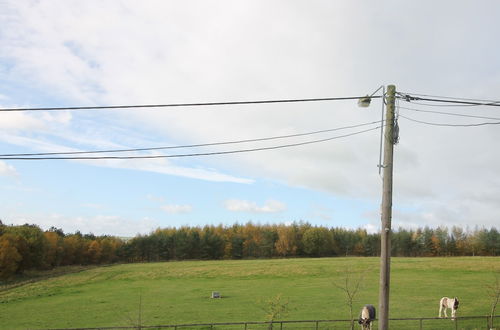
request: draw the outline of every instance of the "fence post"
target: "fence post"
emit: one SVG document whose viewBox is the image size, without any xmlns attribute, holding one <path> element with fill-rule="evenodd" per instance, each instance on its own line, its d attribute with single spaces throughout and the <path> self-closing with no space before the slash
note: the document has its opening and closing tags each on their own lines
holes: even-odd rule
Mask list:
<svg viewBox="0 0 500 330">
<path fill-rule="evenodd" d="M 419 321 L 421 322 L 419 322 L 420 324 L 420 330 L 424 329 L 423 328 L 423 320 L 421 317 Z"/>
<path fill-rule="evenodd" d="M 455 330 L 459 329 L 458 328 L 458 318 L 455 318 L 454 323 L 455 321 Z"/>
<path fill-rule="evenodd" d="M 316 330 L 318 330 L 319 326 L 319 322 L 317 320 L 316 322 Z"/>
</svg>

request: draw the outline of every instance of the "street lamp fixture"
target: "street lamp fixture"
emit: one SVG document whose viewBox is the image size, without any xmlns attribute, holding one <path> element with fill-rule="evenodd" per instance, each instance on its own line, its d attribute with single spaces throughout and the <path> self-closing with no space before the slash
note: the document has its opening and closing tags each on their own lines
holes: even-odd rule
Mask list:
<svg viewBox="0 0 500 330">
<path fill-rule="evenodd" d="M 369 107 L 369 106 L 371 102 L 371 96 L 366 95 L 365 97 L 362 97 L 358 99 L 358 106 L 364 108 Z"/>
</svg>

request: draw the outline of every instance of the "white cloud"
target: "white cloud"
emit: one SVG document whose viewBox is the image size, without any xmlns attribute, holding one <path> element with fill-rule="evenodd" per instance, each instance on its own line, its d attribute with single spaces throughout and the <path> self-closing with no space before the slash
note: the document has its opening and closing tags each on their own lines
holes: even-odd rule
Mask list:
<svg viewBox="0 0 500 330">
<path fill-rule="evenodd" d="M 180 176 L 208 181 L 221 182 L 230 182 L 248 184 L 253 183 L 253 180 L 234 176 L 218 172 L 213 170 L 200 168 L 193 168 L 173 165 L 169 162 L 161 159 L 151 160 L 129 160 L 117 162 L 106 162 L 109 164 L 113 164 L 111 167 L 125 168 L 160 173 L 164 174 Z"/>
<path fill-rule="evenodd" d="M 380 231 L 380 226 L 377 226 L 373 224 L 369 223 L 368 223 L 360 227 L 364 229 L 368 232 L 366 233 L 372 234 L 379 233 Z"/>
<path fill-rule="evenodd" d="M 3 112 L 0 118 L 0 128 L 2 132 L 9 131 L 32 130 L 37 130 L 44 129 L 46 126 L 41 119 L 23 112 Z"/>
<path fill-rule="evenodd" d="M 9 61 L 9 69 L 1 73 L 22 84 L 73 103 L 100 104 L 149 103 L 356 95 L 370 93 L 382 84 L 395 83 L 399 90 L 488 99 L 497 94 L 500 78 L 498 63 L 499 47 L 491 43 L 500 27 L 495 13 L 500 9 L 498 4 L 492 2 L 479 8 L 472 3 L 452 1 L 398 4 L 399 11 L 386 15 L 396 2 L 386 1 L 371 5 L 358 2 L 321 2 L 304 4 L 298 1 L 252 1 L 233 3 L 229 1 L 217 4 L 152 1 L 143 6 L 133 2 L 77 2 L 55 1 L 6 1 L 0 56 Z M 52 115 L 48 118 L 12 113 L 0 115 L 1 141 L 46 151 L 59 145 L 63 150 L 94 146 L 148 146 L 161 141 L 178 141 L 182 143 L 220 141 L 304 132 L 379 120 L 379 103 L 375 102 L 368 110 L 357 109 L 355 101 L 310 104 L 192 109 L 166 111 L 116 112 L 105 121 L 89 120 L 76 124 L 77 118 Z M 419 125 L 400 119 L 401 143 L 395 148 L 394 205 L 420 210 L 401 216 L 401 223 L 425 221 L 492 223 L 496 213 L 500 215 L 500 205 L 483 195 L 474 202 L 466 193 L 484 191 L 498 193 L 489 185 L 500 186 L 500 159 L 495 143 L 500 137 L 498 128 L 441 128 Z M 91 165 L 139 170 L 218 182 L 253 183 L 248 177 L 264 178 L 295 186 L 324 191 L 336 195 L 379 200 L 381 188 L 376 166 L 378 161 L 378 131 L 341 140 L 295 148 L 198 160 L 197 164 L 187 161 L 118 161 L 86 162 Z M 264 212 L 265 207 L 245 200 L 231 206 L 251 212 Z M 390 52 L 380 46 L 380 37 L 389 33 L 399 42 Z M 417 118 L 451 123 L 452 118 L 426 115 Z M 150 140 L 137 133 L 138 127 L 151 134 Z M 475 108 L 475 112 L 490 116 L 487 110 Z M 23 103 L 9 95 L 2 99 Z M 469 108 L 449 109 L 467 112 Z M 110 128 L 119 125 L 124 132 Z"/>
<path fill-rule="evenodd" d="M 183 205 L 179 204 L 167 204 L 164 197 L 152 195 L 153 194 L 148 194 L 146 197 L 147 199 L 156 203 L 158 203 L 162 204 L 159 208 L 170 214 L 175 214 L 190 213 L 193 209 L 192 205 L 186 204 Z"/>
<path fill-rule="evenodd" d="M 127 149 L 136 146 L 152 146 L 152 142 L 146 140 L 141 141 L 142 137 L 134 136 L 128 132 L 117 129 L 94 126 L 92 131 L 85 129 L 81 132 L 75 127 L 70 126 L 66 128 L 57 127 L 52 132 L 47 125 L 57 123 L 65 125 L 69 124 L 72 117 L 63 114 L 59 116 L 42 116 L 43 120 L 32 117 L 21 117 L 16 120 L 11 120 L 4 123 L 8 131 L 0 133 L 0 139 L 11 144 L 30 148 L 37 152 L 74 152 L 92 150 L 115 149 Z M 231 182 L 247 184 L 252 184 L 254 180 L 222 173 L 216 170 L 199 167 L 179 166 L 166 159 L 159 159 L 89 160 L 83 160 L 78 162 L 95 166 L 127 169 L 152 172 L 217 182 Z M 129 156 L 162 156 L 159 152 L 140 153 L 136 152 L 125 154 Z M 84 149 L 72 147 L 58 143 L 61 138 L 67 143 L 88 146 Z M 125 142 L 134 142 L 133 146 L 120 144 L 110 141 L 109 137 Z M 8 132 L 9 128 L 17 130 L 31 131 L 27 136 L 17 132 Z M 96 154 L 87 154 L 83 156 L 96 156 Z M 38 130 L 39 134 L 34 136 Z"/>
<path fill-rule="evenodd" d="M 73 117 L 71 113 L 68 111 L 51 112 L 43 111 L 41 117 L 42 119 L 47 122 L 54 122 L 54 123 L 66 125 L 70 123 Z"/>
<path fill-rule="evenodd" d="M 286 210 L 286 205 L 280 201 L 272 200 L 267 200 L 264 205 L 258 206 L 256 203 L 244 200 L 232 199 L 224 201 L 224 205 L 227 210 L 235 212 L 265 213 L 272 213 L 281 212 Z"/>
<path fill-rule="evenodd" d="M 334 210 L 329 207 L 317 204 L 314 204 L 310 206 L 311 210 L 308 215 L 308 217 L 319 219 L 325 221 L 331 221 L 333 218 Z"/>
<path fill-rule="evenodd" d="M 16 177 L 18 176 L 18 172 L 16 171 L 15 167 L 11 165 L 4 162 L 5 161 L 0 161 L 0 176 Z"/>
<path fill-rule="evenodd" d="M 163 205 L 162 204 L 161 209 L 170 214 L 175 214 L 188 213 L 192 211 L 192 206 L 190 205 L 182 205 L 170 204 L 166 204 L 168 205 Z"/>
</svg>

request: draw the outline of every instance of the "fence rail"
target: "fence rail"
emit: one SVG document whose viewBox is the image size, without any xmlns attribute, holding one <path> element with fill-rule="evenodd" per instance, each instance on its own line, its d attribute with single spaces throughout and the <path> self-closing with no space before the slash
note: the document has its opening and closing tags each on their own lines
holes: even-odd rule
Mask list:
<svg viewBox="0 0 500 330">
<path fill-rule="evenodd" d="M 243 329 L 247 330 L 254 329 L 313 329 L 317 330 L 336 329 L 349 329 L 352 322 L 357 323 L 357 320 L 291 320 L 289 321 L 259 321 L 237 322 L 206 323 L 188 324 L 146 325 L 125 326 L 70 328 L 47 328 L 38 330 L 108 330 L 131 329 L 172 329 L 176 330 L 199 329 Z M 449 318 L 428 317 L 426 318 L 395 318 L 389 319 L 391 328 L 398 329 L 424 329 L 428 330 L 433 329 L 439 330 L 450 329 L 500 329 L 500 314 L 493 316 L 467 316 L 457 317 L 453 320 Z M 372 329 L 378 329 L 376 319 Z M 492 326 L 497 319 L 497 328 Z"/>
</svg>

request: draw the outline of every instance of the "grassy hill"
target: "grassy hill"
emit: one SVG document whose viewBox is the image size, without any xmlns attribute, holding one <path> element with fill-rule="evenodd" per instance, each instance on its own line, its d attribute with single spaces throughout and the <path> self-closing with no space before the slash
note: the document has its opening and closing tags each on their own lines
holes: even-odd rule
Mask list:
<svg viewBox="0 0 500 330">
<path fill-rule="evenodd" d="M 349 315 L 344 293 L 333 284 L 344 285 L 347 272 L 353 282 L 363 273 L 365 280 L 354 304 L 356 316 L 362 305 L 370 303 L 378 306 L 378 258 L 323 258 L 319 259 L 288 259 L 225 261 L 192 261 L 140 264 L 128 264 L 96 268 L 65 275 L 53 277 L 11 288 L 0 288 L 0 325 L 2 329 L 115 326 L 130 326 L 137 321 L 140 309 L 142 323 L 146 325 L 184 323 L 247 321 L 265 321 L 266 300 L 280 294 L 289 301 L 289 312 L 286 318 L 290 320 L 311 319 L 347 319 Z M 458 315 L 487 315 L 489 306 L 486 286 L 493 283 L 495 271 L 500 271 L 500 258 L 488 257 L 471 257 L 467 258 L 392 258 L 390 317 L 436 317 L 441 296 L 459 296 L 461 303 Z M 210 299 L 211 291 L 220 291 L 223 299 Z"/>
</svg>

